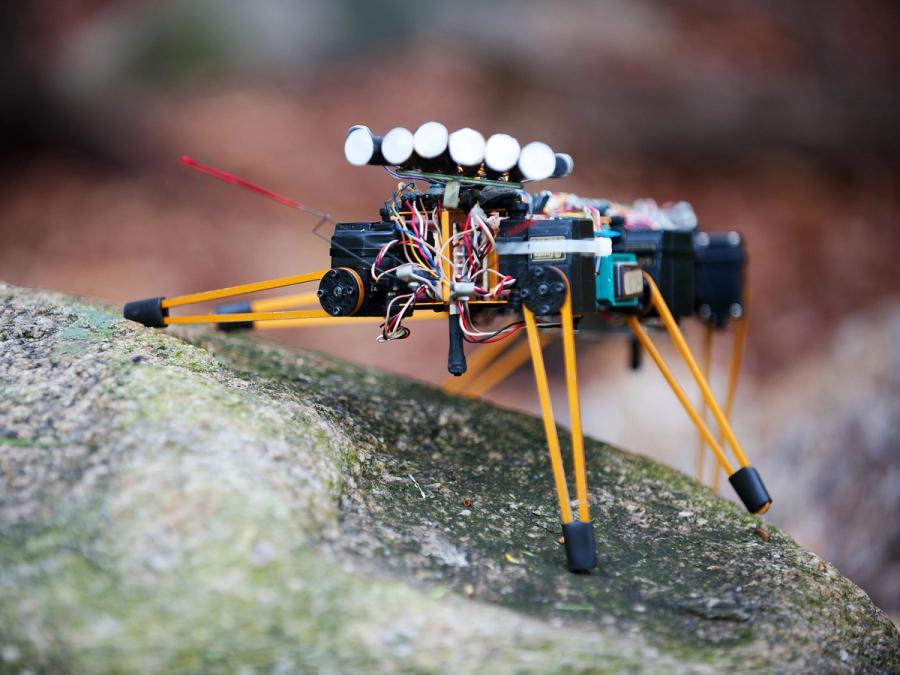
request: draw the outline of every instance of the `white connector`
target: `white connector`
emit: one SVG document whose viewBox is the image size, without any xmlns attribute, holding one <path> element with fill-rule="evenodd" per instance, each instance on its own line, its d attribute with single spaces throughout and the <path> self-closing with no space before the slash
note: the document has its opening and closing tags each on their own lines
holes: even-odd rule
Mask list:
<svg viewBox="0 0 900 675">
<path fill-rule="evenodd" d="M 451 282 L 451 300 L 466 301 L 475 293 L 475 283 L 467 281 Z"/>
<path fill-rule="evenodd" d="M 395 274 L 399 280 L 406 282 L 412 281 L 415 277 L 415 265 L 408 263 L 400 266 L 395 270 Z"/>
</svg>

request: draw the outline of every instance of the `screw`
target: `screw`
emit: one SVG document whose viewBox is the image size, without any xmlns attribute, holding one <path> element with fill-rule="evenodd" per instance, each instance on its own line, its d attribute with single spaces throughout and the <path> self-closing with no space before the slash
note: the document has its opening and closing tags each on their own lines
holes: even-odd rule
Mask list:
<svg viewBox="0 0 900 675">
<path fill-rule="evenodd" d="M 707 247 L 710 242 L 708 233 L 701 232 L 696 235 L 695 240 L 696 245 L 700 247 Z"/>
<path fill-rule="evenodd" d="M 737 319 L 741 317 L 743 313 L 742 306 L 738 303 L 734 303 L 730 306 L 729 310 L 731 317 Z"/>
<path fill-rule="evenodd" d="M 703 304 L 699 309 L 699 315 L 703 320 L 711 318 L 711 309 L 709 305 Z"/>
<path fill-rule="evenodd" d="M 734 231 L 729 231 L 726 238 L 729 245 L 736 247 L 741 244 L 741 236 L 738 232 Z"/>
</svg>

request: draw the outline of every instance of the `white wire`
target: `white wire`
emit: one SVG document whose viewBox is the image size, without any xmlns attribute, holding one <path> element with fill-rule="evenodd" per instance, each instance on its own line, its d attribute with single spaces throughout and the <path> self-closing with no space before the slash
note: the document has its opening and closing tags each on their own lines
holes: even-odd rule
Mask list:
<svg viewBox="0 0 900 675">
<path fill-rule="evenodd" d="M 415 299 L 416 293 L 414 292 L 410 294 L 397 296 L 391 300 L 387 307 L 385 321 L 386 323 L 381 335 L 375 339 L 379 342 L 384 342 L 396 339 L 401 336 L 405 337 L 408 333 L 408 329 L 401 325 L 405 314 Z M 391 311 L 394 303 L 402 298 L 408 298 L 408 299 L 397 315 L 393 329 L 386 333 L 391 322 Z"/>
<path fill-rule="evenodd" d="M 508 327 L 504 328 L 499 331 L 493 331 L 485 332 L 467 328 L 466 324 L 472 325 L 468 303 L 457 303 L 460 313 L 463 314 L 466 320 L 460 320 L 460 326 L 464 333 L 470 337 L 476 338 L 483 337 L 498 337 L 505 333 L 509 333 L 517 329 L 514 327 Z"/>
</svg>

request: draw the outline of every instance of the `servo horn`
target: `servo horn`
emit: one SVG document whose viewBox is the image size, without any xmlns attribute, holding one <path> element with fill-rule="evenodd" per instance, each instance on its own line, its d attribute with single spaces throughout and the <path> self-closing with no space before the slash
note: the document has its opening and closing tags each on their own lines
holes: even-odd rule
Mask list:
<svg viewBox="0 0 900 675">
<path fill-rule="evenodd" d="M 317 294 L 322 308 L 332 316 L 352 316 L 358 312 L 363 303 L 365 294 L 361 278 L 354 270 L 347 268 L 335 268 L 330 270 L 322 277 Z"/>
<path fill-rule="evenodd" d="M 555 314 L 561 309 L 566 297 L 567 289 L 564 276 L 555 268 L 542 266 L 530 269 L 520 291 L 521 296 L 526 307 L 540 317 Z"/>
</svg>

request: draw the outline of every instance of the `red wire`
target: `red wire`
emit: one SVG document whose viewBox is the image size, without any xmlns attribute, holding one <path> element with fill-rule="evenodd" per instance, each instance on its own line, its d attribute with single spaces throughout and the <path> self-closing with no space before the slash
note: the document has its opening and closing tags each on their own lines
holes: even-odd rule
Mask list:
<svg viewBox="0 0 900 675">
<path fill-rule="evenodd" d="M 470 229 L 471 227 L 471 211 L 468 215 L 464 225 L 464 235 L 463 240 L 467 253 L 467 260 L 470 269 L 474 268 L 474 258 L 472 249 Z"/>
<path fill-rule="evenodd" d="M 506 339 L 525 327 L 525 323 L 521 322 L 514 327 L 506 329 L 491 338 L 481 338 L 483 339 L 472 338 L 470 341 L 477 344 L 488 344 L 501 341 Z M 466 313 L 460 310 L 459 314 L 461 322 L 466 329 L 474 330 L 474 326 L 466 320 Z"/>
<path fill-rule="evenodd" d="M 393 330 L 395 328 L 400 316 L 400 310 L 391 319 L 389 327 L 389 330 Z M 412 304 L 414 305 L 416 301 L 420 299 L 420 297 L 424 297 L 424 289 L 419 288 L 416 292 L 415 299 Z"/>
<path fill-rule="evenodd" d="M 406 199 L 405 203 L 407 208 L 410 213 L 410 224 L 413 232 L 418 240 L 424 240 L 424 238 L 419 231 L 415 223 L 415 216 L 410 201 Z M 412 243 L 423 255 L 427 260 L 429 257 L 420 241 L 416 241 Z"/>
<path fill-rule="evenodd" d="M 409 200 L 405 200 L 405 204 L 410 214 L 410 226 L 413 232 L 417 238 L 422 238 L 418 230 L 415 217 L 412 206 Z"/>
<path fill-rule="evenodd" d="M 288 207 L 321 216 L 326 215 L 322 212 L 305 206 L 294 200 L 276 193 L 268 189 L 229 173 L 201 164 L 189 156 L 185 155 L 180 158 L 181 163 L 188 167 L 226 182 L 248 189 Z"/>
<path fill-rule="evenodd" d="M 478 341 L 479 343 L 484 344 L 488 344 L 501 341 L 510 337 L 516 333 L 523 328 L 526 324 L 522 323 L 511 329 L 507 332 L 491 338 Z"/>
</svg>

